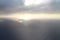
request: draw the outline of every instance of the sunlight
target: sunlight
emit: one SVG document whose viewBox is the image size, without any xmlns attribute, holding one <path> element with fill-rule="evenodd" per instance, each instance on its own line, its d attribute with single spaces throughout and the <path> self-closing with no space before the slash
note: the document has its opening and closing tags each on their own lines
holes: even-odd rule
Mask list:
<svg viewBox="0 0 60 40">
<path fill-rule="evenodd" d="M 24 14 L 26 15 L 21 15 L 19 19 L 28 20 L 30 20 L 32 18 L 30 14 Z"/>
<path fill-rule="evenodd" d="M 36 5 L 48 2 L 50 0 L 25 0 L 25 6 L 34 5 Z"/>
</svg>

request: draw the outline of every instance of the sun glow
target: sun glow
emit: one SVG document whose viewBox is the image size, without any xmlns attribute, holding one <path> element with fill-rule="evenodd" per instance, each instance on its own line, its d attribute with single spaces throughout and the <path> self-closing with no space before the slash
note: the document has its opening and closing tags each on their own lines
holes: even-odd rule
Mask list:
<svg viewBox="0 0 60 40">
<path fill-rule="evenodd" d="M 24 14 L 26 15 L 22 15 L 21 14 L 20 19 L 26 20 L 30 20 L 31 19 L 31 15 L 29 14 Z"/>
</svg>

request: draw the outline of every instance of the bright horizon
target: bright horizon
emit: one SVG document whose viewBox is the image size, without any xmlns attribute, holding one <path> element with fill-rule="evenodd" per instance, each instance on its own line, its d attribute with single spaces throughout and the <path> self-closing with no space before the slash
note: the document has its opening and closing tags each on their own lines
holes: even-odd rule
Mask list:
<svg viewBox="0 0 60 40">
<path fill-rule="evenodd" d="M 60 14 L 45 14 L 47 13 L 43 14 L 37 14 L 25 13 L 26 14 L 20 13 L 22 14 L 16 13 L 18 14 L 12 14 L 7 16 L 5 15 L 0 15 L 0 18 L 10 18 L 18 20 L 19 19 L 27 20 L 36 19 L 41 19 L 39 20 L 44 19 L 59 19 L 60 21 Z"/>
</svg>

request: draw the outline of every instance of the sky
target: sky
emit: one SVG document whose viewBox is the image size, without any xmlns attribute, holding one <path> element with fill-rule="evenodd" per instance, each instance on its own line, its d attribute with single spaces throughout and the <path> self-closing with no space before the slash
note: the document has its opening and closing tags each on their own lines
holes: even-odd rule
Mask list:
<svg viewBox="0 0 60 40">
<path fill-rule="evenodd" d="M 58 12 L 56 13 L 60 12 L 60 1 L 58 0 L 0 0 L 0 14 L 6 14 L 18 12 L 23 12 L 24 11 L 29 12 L 27 11 L 35 12 L 46 13 L 44 12 L 49 13 L 52 12 L 50 13 L 56 12 L 54 13 Z"/>
</svg>

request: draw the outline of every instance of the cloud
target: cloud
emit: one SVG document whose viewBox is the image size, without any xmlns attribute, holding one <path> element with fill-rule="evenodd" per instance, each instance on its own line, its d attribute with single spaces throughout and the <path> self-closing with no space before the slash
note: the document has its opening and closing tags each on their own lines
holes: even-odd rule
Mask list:
<svg viewBox="0 0 60 40">
<path fill-rule="evenodd" d="M 60 1 L 59 0 L 55 1 L 57 0 L 51 0 L 49 3 L 37 5 L 34 5 L 22 8 L 21 12 L 22 11 L 30 11 L 35 12 L 39 12 L 42 13 L 40 12 L 45 13 L 56 13 L 60 12 Z"/>
<path fill-rule="evenodd" d="M 0 0 L 0 14 L 7 14 L 17 12 L 21 12 L 25 11 L 29 12 L 28 11 L 34 12 L 38 12 L 42 13 L 40 12 L 45 13 L 53 13 L 54 12 L 55 13 L 60 12 L 60 1 L 59 0 L 55 1 L 57 0 L 51 0 L 49 3 L 36 5 L 26 6 L 24 6 L 24 0 Z"/>
<path fill-rule="evenodd" d="M 20 8 L 24 5 L 24 1 L 22 0 L 0 0 L 0 14 L 3 13 L 3 14 L 6 13 L 14 12 L 19 8 Z"/>
</svg>

